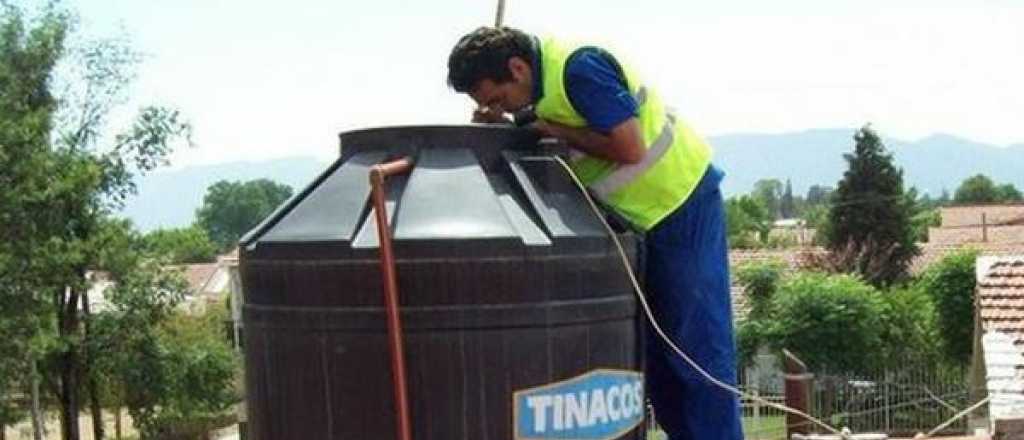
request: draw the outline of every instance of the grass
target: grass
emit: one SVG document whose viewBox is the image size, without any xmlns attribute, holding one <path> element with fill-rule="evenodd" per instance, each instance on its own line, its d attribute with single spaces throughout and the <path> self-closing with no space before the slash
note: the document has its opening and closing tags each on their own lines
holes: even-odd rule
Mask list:
<svg viewBox="0 0 1024 440">
<path fill-rule="evenodd" d="M 781 440 L 785 439 L 785 416 L 763 416 L 756 419 L 752 417 L 744 417 L 742 421 L 743 423 L 744 434 L 747 440 Z"/>
<path fill-rule="evenodd" d="M 784 416 L 765 416 L 757 419 L 750 417 L 744 417 L 742 421 L 745 436 L 747 440 L 785 440 L 785 421 Z M 649 431 L 647 434 L 647 440 L 667 440 L 666 434 L 661 431 Z"/>
</svg>

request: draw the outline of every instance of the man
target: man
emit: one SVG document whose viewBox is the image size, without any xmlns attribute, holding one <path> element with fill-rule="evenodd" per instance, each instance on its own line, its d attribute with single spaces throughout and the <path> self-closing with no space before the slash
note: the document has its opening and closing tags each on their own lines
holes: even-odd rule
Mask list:
<svg viewBox="0 0 1024 440">
<path fill-rule="evenodd" d="M 570 164 L 575 174 L 600 201 L 645 234 L 646 288 L 654 313 L 663 328 L 689 356 L 717 379 L 735 384 L 736 374 L 723 203 L 719 185 L 723 174 L 710 164 L 711 150 L 702 139 L 667 111 L 658 94 L 610 53 L 599 48 L 569 44 L 553 39 L 540 39 L 511 28 L 480 28 L 459 39 L 448 60 L 448 84 L 458 92 L 469 94 L 478 105 L 474 121 L 503 121 L 505 113 L 519 113 L 531 107 L 537 119 L 530 125 L 544 135 L 564 140 L 577 151 Z M 683 362 L 652 330 L 646 340 L 648 393 L 658 419 L 671 440 L 742 440 L 737 396 L 710 384 Z"/>
</svg>

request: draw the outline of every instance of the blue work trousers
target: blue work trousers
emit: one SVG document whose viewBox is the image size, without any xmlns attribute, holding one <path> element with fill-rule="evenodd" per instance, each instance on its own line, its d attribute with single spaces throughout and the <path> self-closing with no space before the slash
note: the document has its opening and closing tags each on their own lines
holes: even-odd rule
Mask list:
<svg viewBox="0 0 1024 440">
<path fill-rule="evenodd" d="M 666 332 L 683 351 L 704 369 L 719 380 L 734 385 L 736 381 L 736 354 L 733 329 L 725 216 L 723 201 L 719 186 L 723 173 L 711 165 L 697 188 L 684 204 L 648 232 L 645 239 L 646 293 L 656 318 Z M 648 392 L 658 422 L 667 433 L 670 440 L 742 440 L 742 429 L 737 396 L 714 385 L 702 377 L 680 358 L 648 324 L 646 336 L 646 377 Z"/>
</svg>

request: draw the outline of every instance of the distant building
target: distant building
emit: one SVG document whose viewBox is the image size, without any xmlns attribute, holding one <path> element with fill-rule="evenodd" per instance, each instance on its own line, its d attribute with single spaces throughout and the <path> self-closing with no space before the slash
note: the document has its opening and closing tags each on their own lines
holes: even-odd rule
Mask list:
<svg viewBox="0 0 1024 440">
<path fill-rule="evenodd" d="M 109 309 L 110 305 L 106 296 L 107 290 L 114 286 L 110 273 L 103 271 L 86 271 L 86 278 L 89 283 L 88 293 L 89 309 L 90 313 L 98 313 Z"/>
<path fill-rule="evenodd" d="M 211 263 L 192 264 L 172 266 L 182 270 L 189 287 L 182 306 L 190 313 L 203 313 L 208 305 L 221 301 L 229 295 L 230 280 L 229 267 L 233 258 L 231 253 L 217 257 L 217 262 Z"/>
<path fill-rule="evenodd" d="M 816 229 L 807 227 L 805 219 L 793 218 L 791 219 L 783 219 L 775 221 L 771 230 L 768 235 L 792 244 L 792 245 L 805 246 L 813 245 L 814 240 L 816 233 Z"/>
</svg>

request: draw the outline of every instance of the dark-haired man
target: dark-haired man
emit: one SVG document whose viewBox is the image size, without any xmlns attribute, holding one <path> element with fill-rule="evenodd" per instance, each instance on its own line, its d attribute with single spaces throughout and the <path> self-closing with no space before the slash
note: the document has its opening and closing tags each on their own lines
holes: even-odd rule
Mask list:
<svg viewBox="0 0 1024 440">
<path fill-rule="evenodd" d="M 473 117 L 478 121 L 501 121 L 506 113 L 516 113 L 530 108 L 538 119 L 531 125 L 543 135 L 563 139 L 577 151 L 569 165 L 594 196 L 645 234 L 646 289 L 657 319 L 678 345 L 708 372 L 724 382 L 735 383 L 736 374 L 723 203 L 719 187 L 723 174 L 712 165 L 709 145 L 667 110 L 658 93 L 611 54 L 600 48 L 567 43 L 552 38 L 540 39 L 515 29 L 483 27 L 464 36 L 455 44 L 448 61 L 448 84 L 458 92 L 469 94 L 479 106 Z M 673 440 L 742 440 L 737 397 L 709 383 L 686 365 L 651 330 L 647 338 L 647 389 L 660 423 Z"/>
</svg>

